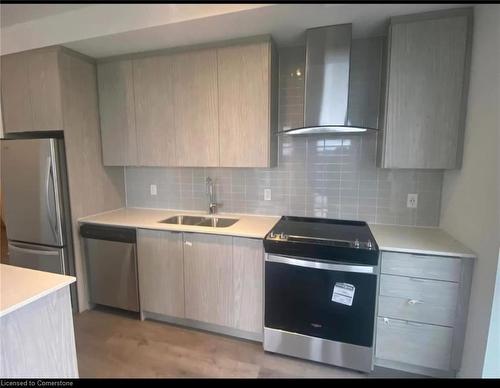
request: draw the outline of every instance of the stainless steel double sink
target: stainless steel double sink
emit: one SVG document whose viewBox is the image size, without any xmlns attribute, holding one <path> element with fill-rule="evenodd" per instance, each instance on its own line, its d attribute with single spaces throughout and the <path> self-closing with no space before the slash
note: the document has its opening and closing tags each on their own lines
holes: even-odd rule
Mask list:
<svg viewBox="0 0 500 388">
<path fill-rule="evenodd" d="M 217 228 L 224 227 L 228 227 L 236 223 L 239 219 L 230 218 L 212 217 L 197 216 L 183 215 L 177 215 L 158 222 L 167 224 L 188 225 L 198 226 L 213 227 Z"/>
</svg>

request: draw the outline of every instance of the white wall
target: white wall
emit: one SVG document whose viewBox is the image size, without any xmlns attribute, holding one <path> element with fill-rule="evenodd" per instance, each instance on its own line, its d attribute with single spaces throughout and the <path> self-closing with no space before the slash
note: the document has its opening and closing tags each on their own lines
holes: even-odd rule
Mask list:
<svg viewBox="0 0 500 388">
<path fill-rule="evenodd" d="M 499 98 L 500 80 L 500 5 L 480 5 L 475 7 L 471 73 L 465 136 L 463 167 L 459 170 L 445 172 L 443 187 L 440 226 L 477 253 L 478 258 L 475 264 L 463 358 L 460 375 L 466 377 L 482 377 L 495 285 L 500 235 L 499 218 L 499 139 L 499 120 L 500 102 Z"/>
</svg>

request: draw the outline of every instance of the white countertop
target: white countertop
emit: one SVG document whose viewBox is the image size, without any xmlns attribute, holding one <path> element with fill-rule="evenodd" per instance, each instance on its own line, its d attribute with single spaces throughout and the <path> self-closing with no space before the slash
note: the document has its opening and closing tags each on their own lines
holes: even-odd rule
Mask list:
<svg viewBox="0 0 500 388">
<path fill-rule="evenodd" d="M 369 224 L 370 229 L 378 245 L 380 250 L 443 256 L 474 258 L 477 256 L 473 252 L 439 228 L 425 227 L 399 226 L 395 225 Z"/>
<path fill-rule="evenodd" d="M 179 214 L 208 216 L 206 212 L 194 211 L 172 210 L 137 208 L 123 208 L 81 218 L 78 222 L 137 228 L 215 234 L 255 238 L 263 238 L 279 220 L 280 216 L 269 216 L 226 213 L 218 213 L 219 217 L 239 218 L 238 222 L 229 227 L 217 228 L 188 225 L 163 224 L 158 222 L 164 219 Z M 464 257 L 477 257 L 473 252 L 439 228 L 373 224 L 368 224 L 381 250 L 443 256 Z"/>
<path fill-rule="evenodd" d="M 78 222 L 135 228 L 202 233 L 213 234 L 236 236 L 262 239 L 272 228 L 277 223 L 280 218 L 279 216 L 268 216 L 252 215 L 229 213 L 218 213 L 217 216 L 231 218 L 239 218 L 239 221 L 228 227 L 217 228 L 200 226 L 188 225 L 164 224 L 158 222 L 172 216 L 181 214 L 186 215 L 195 215 L 208 216 L 207 212 L 193 211 L 171 210 L 136 208 L 122 208 L 119 209 L 81 218 Z"/>
<path fill-rule="evenodd" d="M 75 277 L 28 269 L 4 264 L 0 264 L 0 317 L 18 309 L 62 288 L 76 281 Z"/>
</svg>

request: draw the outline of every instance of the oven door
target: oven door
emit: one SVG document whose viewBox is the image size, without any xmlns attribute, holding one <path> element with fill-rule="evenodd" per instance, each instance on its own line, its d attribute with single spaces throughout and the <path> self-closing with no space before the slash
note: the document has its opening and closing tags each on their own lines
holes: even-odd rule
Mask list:
<svg viewBox="0 0 500 388">
<path fill-rule="evenodd" d="M 376 267 L 328 263 L 275 255 L 268 255 L 265 264 L 265 327 L 339 342 L 367 347 L 372 347 L 373 343 L 377 280 Z"/>
</svg>

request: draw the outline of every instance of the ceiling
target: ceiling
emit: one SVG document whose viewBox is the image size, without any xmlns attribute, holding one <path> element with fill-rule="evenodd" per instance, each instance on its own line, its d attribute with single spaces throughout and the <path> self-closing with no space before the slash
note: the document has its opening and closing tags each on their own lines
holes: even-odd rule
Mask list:
<svg viewBox="0 0 500 388">
<path fill-rule="evenodd" d="M 293 45 L 302 42 L 306 28 L 345 23 L 353 23 L 353 37 L 385 35 L 389 17 L 393 16 L 466 6 L 466 4 L 402 4 L 224 4 L 187 5 L 175 4 L 150 4 L 64 5 L 2 4 L 2 53 L 13 52 L 50 45 L 59 44 L 95 58 L 180 46 L 191 45 L 263 34 L 271 34 L 279 46 Z"/>
<path fill-rule="evenodd" d="M 0 6 L 0 27 L 7 27 L 15 24 L 27 22 L 36 19 L 38 19 L 70 11 L 73 11 L 90 5 L 86 4 L 12 4 L 6 4 L 2 3 Z"/>
</svg>

